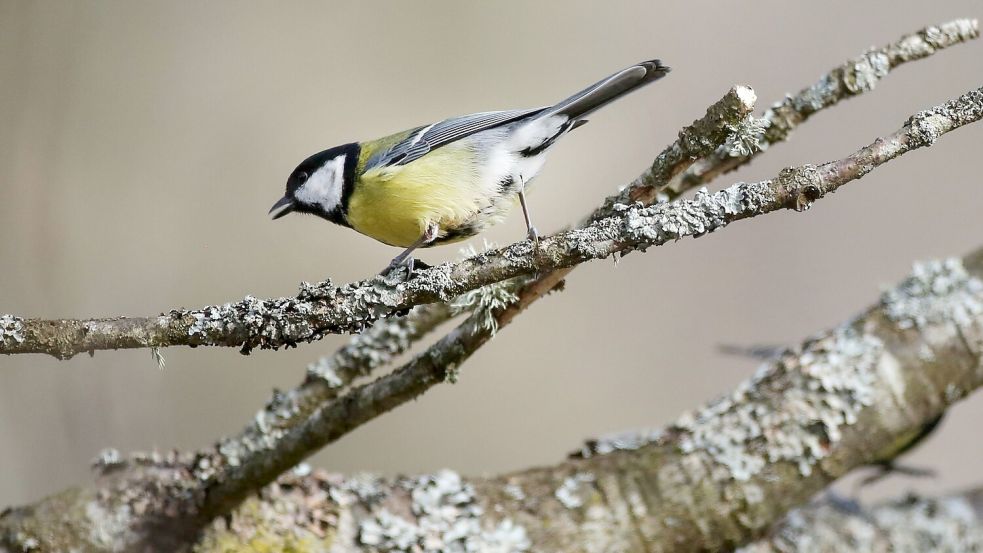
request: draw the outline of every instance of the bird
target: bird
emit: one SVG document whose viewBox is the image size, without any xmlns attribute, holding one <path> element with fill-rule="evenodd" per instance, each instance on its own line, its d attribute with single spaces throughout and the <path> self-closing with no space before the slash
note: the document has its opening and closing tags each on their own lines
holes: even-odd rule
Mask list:
<svg viewBox="0 0 983 553">
<path fill-rule="evenodd" d="M 562 136 L 588 122 L 585 117 L 607 104 L 667 75 L 671 69 L 657 59 L 644 61 L 621 70 L 552 105 L 537 108 L 474 113 L 424 125 L 374 140 L 348 143 L 315 153 L 299 163 L 287 178 L 285 195 L 274 204 L 268 213 L 274 220 L 293 212 L 312 214 L 402 250 L 381 273 L 385 275 L 403 267 L 411 277 L 415 266 L 413 254 L 418 249 L 465 240 L 504 220 L 517 203 L 521 206 L 528 237 L 538 249 L 540 236 L 532 221 L 526 196 L 529 186 L 544 165 L 546 153 Z"/>
</svg>

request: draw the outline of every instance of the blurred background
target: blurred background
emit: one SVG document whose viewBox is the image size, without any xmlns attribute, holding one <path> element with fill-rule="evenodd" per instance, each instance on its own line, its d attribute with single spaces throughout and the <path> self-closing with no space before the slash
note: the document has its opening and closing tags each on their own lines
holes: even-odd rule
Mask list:
<svg viewBox="0 0 983 553">
<path fill-rule="evenodd" d="M 609 107 L 555 149 L 530 199 L 537 227 L 548 234 L 578 219 L 648 165 L 656 153 L 736 82 L 754 86 L 762 109 L 849 58 L 929 24 L 983 15 L 979 1 L 826 3 L 744 2 L 519 2 L 332 2 L 243 4 L 236 2 L 0 2 L 0 312 L 39 317 L 141 315 L 238 299 L 293 294 L 301 280 L 352 281 L 378 272 L 397 250 L 310 216 L 272 222 L 265 216 L 296 162 L 325 147 L 384 134 L 465 112 L 542 106 L 629 64 L 658 56 L 674 69 L 668 78 Z M 557 462 L 589 437 L 672 422 L 679 414 L 729 390 L 752 373 L 758 362 L 718 354 L 719 344 L 790 344 L 847 319 L 908 273 L 912 261 L 962 254 L 983 243 L 978 166 L 983 125 L 948 134 L 935 146 L 889 164 L 801 214 L 781 213 L 736 224 L 720 233 L 630 256 L 620 263 L 592 262 L 572 274 L 566 291 L 538 303 L 464 365 L 459 384 L 441 386 L 323 450 L 311 463 L 338 471 L 417 472 L 449 467 L 475 475 Z M 173 348 L 165 351 L 166 369 L 160 371 L 147 350 L 104 352 L 60 362 L 45 356 L 0 357 L 0 506 L 23 503 L 89 479 L 88 464 L 100 449 L 198 448 L 239 430 L 276 388 L 298 384 L 308 363 L 333 351 L 348 338 L 337 336 L 284 352 Z M 750 166 L 713 184 L 770 178 L 784 166 L 835 159 L 899 127 L 908 115 L 981 86 L 983 42 L 961 45 L 895 71 L 875 91 L 822 113 Z M 939 471 L 935 479 L 893 478 L 866 492 L 868 499 L 915 488 L 932 494 L 980 483 L 982 395 L 957 407 L 936 434 L 907 461 Z M 525 237 L 520 212 L 485 237 L 505 244 Z M 428 250 L 419 257 L 431 264 L 457 257 L 458 246 Z"/>
</svg>

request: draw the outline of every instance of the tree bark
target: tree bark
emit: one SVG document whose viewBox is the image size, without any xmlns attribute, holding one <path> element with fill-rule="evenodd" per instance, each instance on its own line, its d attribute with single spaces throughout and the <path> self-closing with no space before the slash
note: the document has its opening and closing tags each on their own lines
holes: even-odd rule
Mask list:
<svg viewBox="0 0 983 553">
<path fill-rule="evenodd" d="M 93 550 L 132 549 L 169 550 L 181 545 L 175 539 L 196 539 L 204 550 L 227 550 L 240 539 L 290 539 L 313 551 L 464 551 L 496 546 L 505 551 L 709 551 L 741 546 L 761 537 L 788 512 L 850 470 L 905 451 L 913 433 L 942 414 L 945 409 L 983 384 L 983 247 L 964 258 L 918 264 L 910 276 L 882 296 L 879 302 L 839 327 L 808 340 L 765 365 L 734 392 L 682 417 L 661 432 L 592 441 L 574 457 L 557 465 L 488 478 L 463 478 L 450 471 L 409 478 L 342 477 L 315 474 L 313 480 L 289 476 L 238 508 L 232 518 L 232 532 L 212 526 L 197 539 L 175 489 L 194 491 L 202 460 L 169 456 L 102 459 L 99 490 L 69 492 L 0 516 L 0 533 L 10 548 L 36 544 L 51 551 L 66 543 Z M 295 497 L 293 507 L 280 504 L 284 497 Z M 357 400 L 341 404 L 358 409 Z"/>
</svg>

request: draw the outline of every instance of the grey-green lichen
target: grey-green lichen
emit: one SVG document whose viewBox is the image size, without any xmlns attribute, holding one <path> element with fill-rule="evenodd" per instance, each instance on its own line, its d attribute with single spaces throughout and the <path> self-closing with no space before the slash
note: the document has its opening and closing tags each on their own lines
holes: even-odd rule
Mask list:
<svg viewBox="0 0 983 553">
<path fill-rule="evenodd" d="M 224 465 L 238 467 L 247 460 L 255 458 L 258 452 L 270 451 L 278 446 L 282 437 L 290 430 L 290 422 L 301 412 L 296 390 L 286 393 L 275 389 L 271 398 L 264 409 L 256 413 L 251 424 L 239 435 L 233 438 L 224 438 L 217 443 L 216 451 L 222 456 L 218 459 L 213 455 L 200 454 L 195 473 L 200 480 L 207 480 L 216 476 L 224 469 Z"/>
<path fill-rule="evenodd" d="M 125 465 L 125 459 L 117 448 L 105 448 L 92 460 L 91 465 L 93 469 L 98 473 L 105 473 L 115 468 L 119 468 Z"/>
<path fill-rule="evenodd" d="M 737 124 L 728 126 L 730 133 L 721 147 L 726 154 L 733 157 L 746 157 L 763 150 L 767 147 L 767 143 L 763 140 L 765 132 L 770 123 L 765 119 L 761 119 L 748 115 Z"/>
<path fill-rule="evenodd" d="M 607 198 L 603 205 L 582 222 L 580 227 L 610 215 L 618 204 L 630 204 L 637 199 L 647 197 L 651 199 L 667 190 L 676 171 L 700 159 L 708 157 L 720 148 L 742 120 L 752 114 L 757 98 L 755 92 L 748 86 L 734 85 L 725 96 L 708 108 L 706 115 L 680 131 L 676 140 L 656 157 L 650 169 L 644 172 L 630 184 L 619 188 L 618 193 Z M 682 190 L 674 190 L 674 195 L 681 194 Z"/>
<path fill-rule="evenodd" d="M 22 343 L 25 339 L 23 332 L 23 319 L 14 315 L 4 314 L 0 316 L 0 345 L 16 343 Z"/>
<path fill-rule="evenodd" d="M 262 491 L 259 499 L 249 499 L 226 519 L 216 521 L 196 548 L 198 552 L 255 550 L 260 551 L 323 551 L 349 547 L 379 553 L 478 553 L 521 553 L 530 550 L 531 544 L 524 528 L 507 518 L 493 518 L 486 515 L 472 487 L 456 473 L 446 470 L 430 475 L 389 479 L 369 474 L 359 474 L 348 477 L 305 468 L 293 471 Z"/>
<path fill-rule="evenodd" d="M 593 494 L 593 484 L 596 479 L 592 473 L 581 472 L 569 476 L 563 480 L 561 484 L 554 492 L 555 498 L 565 507 L 569 509 L 579 508 L 584 505 L 588 497 Z"/>
<path fill-rule="evenodd" d="M 883 350 L 882 342 L 872 336 L 860 334 L 850 327 L 842 327 L 811 343 L 798 355 L 786 355 L 772 363 L 764 365 L 752 379 L 740 385 L 734 393 L 678 420 L 673 430 L 680 432 L 679 445 L 684 453 L 702 452 L 715 462 L 728 468 L 731 476 L 738 481 L 748 481 L 770 463 L 785 462 L 795 464 L 801 474 L 808 475 L 842 437 L 842 429 L 854 423 L 863 408 L 872 404 L 876 395 L 877 364 Z"/>
<path fill-rule="evenodd" d="M 868 52 L 845 65 L 843 69 L 842 78 L 844 86 L 852 94 L 858 94 L 872 90 L 878 81 L 887 75 L 891 68 L 888 54 L 877 50 Z"/>
<path fill-rule="evenodd" d="M 582 458 L 588 458 L 598 455 L 605 455 L 617 451 L 625 451 L 636 450 L 646 445 L 657 443 L 666 436 L 664 429 L 646 429 L 644 430 L 621 432 L 586 441 L 584 447 L 570 455 Z"/>
<path fill-rule="evenodd" d="M 451 304 L 452 310 L 456 313 L 464 313 L 469 312 L 473 313 L 472 318 L 479 330 L 488 332 L 493 337 L 498 331 L 498 323 L 496 315 L 499 311 L 518 301 L 518 297 L 514 291 L 515 285 L 509 280 L 487 285 L 465 293 L 455 298 Z"/>
<path fill-rule="evenodd" d="M 909 118 L 906 125 L 909 129 L 909 148 L 933 145 L 937 139 L 947 132 L 952 129 L 983 118 L 983 87 L 968 92 L 958 98 L 927 110 L 921 111 Z"/>
<path fill-rule="evenodd" d="M 307 367 L 308 379 L 318 378 L 332 388 L 338 388 L 348 383 L 352 379 L 348 376 L 339 375 L 340 368 L 354 375 L 366 374 L 375 368 L 384 365 L 409 348 L 413 332 L 411 326 L 413 320 L 411 314 L 404 317 L 380 320 L 360 334 L 356 335 L 342 348 L 333 355 L 322 357 Z"/>
<path fill-rule="evenodd" d="M 886 315 L 902 329 L 921 328 L 930 325 L 951 322 L 962 326 L 978 319 L 983 310 L 983 282 L 967 272 L 959 258 L 923 262 L 914 264 L 911 275 L 898 285 L 882 294 L 881 303 Z"/>
<path fill-rule="evenodd" d="M 293 298 L 278 298 L 263 300 L 248 295 L 238 302 L 209 306 L 187 313 L 193 321 L 188 327 L 187 334 L 197 344 L 208 345 L 227 342 L 229 335 L 241 336 L 242 349 L 245 354 L 255 347 L 277 347 L 281 345 L 290 345 L 305 339 L 309 339 L 318 333 L 307 317 L 315 311 L 316 307 L 312 302 Z"/>
<path fill-rule="evenodd" d="M 941 49 L 979 37 L 978 21 L 968 19 L 958 19 L 936 26 L 931 26 L 903 37 L 898 41 L 880 48 L 872 49 L 825 74 L 814 84 L 793 95 L 788 95 L 769 109 L 763 117 L 771 123 L 765 134 L 766 143 L 774 143 L 785 139 L 791 131 L 815 112 L 838 103 L 842 99 L 861 94 L 871 90 L 894 68 L 903 63 L 926 57 Z"/>
<path fill-rule="evenodd" d="M 884 49 L 891 59 L 893 66 L 903 62 L 922 58 L 932 54 L 941 49 L 979 37 L 979 30 L 978 19 L 957 19 L 937 26 L 929 26 L 915 33 L 906 36 L 896 43 L 888 46 Z"/>
<path fill-rule="evenodd" d="M 983 530 L 977 508 L 969 499 L 960 496 L 937 499 L 910 497 L 859 511 L 847 510 L 831 502 L 819 502 L 792 511 L 772 530 L 767 538 L 737 550 L 741 553 L 815 552 L 866 553 L 874 551 L 890 551 L 896 553 L 948 552 L 959 553 L 983 550 Z"/>
<path fill-rule="evenodd" d="M 631 243 L 659 245 L 688 236 L 699 236 L 722 228 L 740 216 L 757 211 L 776 202 L 775 192 L 770 188 L 771 180 L 755 183 L 739 183 L 712 194 L 705 188 L 699 189 L 691 200 L 655 205 L 648 207 L 622 206 L 624 230 L 612 234 L 624 236 Z"/>
<path fill-rule="evenodd" d="M 164 370 L 166 367 L 166 361 L 164 356 L 160 347 L 151 347 L 151 357 L 157 366 L 159 370 Z"/>
<path fill-rule="evenodd" d="M 328 490 L 333 486 L 329 476 L 318 470 L 300 475 L 296 470 L 282 476 L 277 482 L 261 490 L 257 496 L 247 499 L 226 517 L 221 517 L 212 523 L 194 548 L 195 553 L 232 553 L 244 551 L 260 553 L 307 553 L 331 551 L 338 534 L 339 516 L 339 506 L 330 499 Z"/>
<path fill-rule="evenodd" d="M 496 313 L 519 300 L 515 293 L 517 282 L 513 279 L 504 281 L 497 282 L 469 291 L 454 298 L 451 303 L 451 312 L 455 315 L 466 313 L 472 313 L 471 319 L 480 331 L 488 332 L 493 338 L 499 328 Z M 473 258 L 493 250 L 497 247 L 494 243 L 484 239 L 483 248 L 480 252 L 472 243 L 460 250 L 460 257 L 464 259 Z"/>
<path fill-rule="evenodd" d="M 380 319 L 371 326 L 352 338 L 347 344 L 332 355 L 323 357 L 308 367 L 308 381 L 317 380 L 325 382 L 329 388 L 338 388 L 361 376 L 367 376 L 375 369 L 388 363 L 407 351 L 413 343 L 453 316 L 451 309 L 446 304 L 439 303 L 415 307 L 403 316 Z"/>
<path fill-rule="evenodd" d="M 397 486 L 410 495 L 410 513 L 398 514 L 382 500 L 370 506 L 370 515 L 359 522 L 357 541 L 369 550 L 381 553 L 409 552 L 420 553 L 465 553 L 476 552 L 517 553 L 529 550 L 530 542 L 524 529 L 508 519 L 495 523 L 483 519 L 484 511 L 477 501 L 472 487 L 452 471 L 444 470 L 435 474 L 399 480 Z"/>
</svg>

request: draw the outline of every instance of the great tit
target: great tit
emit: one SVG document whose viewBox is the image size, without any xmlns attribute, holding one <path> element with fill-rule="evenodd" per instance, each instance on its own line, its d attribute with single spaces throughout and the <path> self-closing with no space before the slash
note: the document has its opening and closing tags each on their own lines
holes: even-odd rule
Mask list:
<svg viewBox="0 0 983 553">
<path fill-rule="evenodd" d="M 274 220 L 292 212 L 309 213 L 354 230 L 389 245 L 405 248 L 388 266 L 384 273 L 405 265 L 412 274 L 414 249 L 464 240 L 503 220 L 518 200 L 522 208 L 529 238 L 538 244 L 538 234 L 530 218 L 525 192 L 544 164 L 546 151 L 563 135 L 587 122 L 585 117 L 602 106 L 666 75 L 670 69 L 658 60 L 650 60 L 626 68 L 551 106 L 520 110 L 484 112 L 457 117 L 407 130 L 376 140 L 345 144 L 316 153 L 299 164 L 288 177 L 285 194 L 269 211 Z"/>
</svg>

